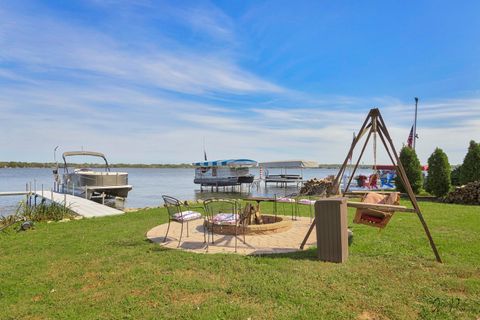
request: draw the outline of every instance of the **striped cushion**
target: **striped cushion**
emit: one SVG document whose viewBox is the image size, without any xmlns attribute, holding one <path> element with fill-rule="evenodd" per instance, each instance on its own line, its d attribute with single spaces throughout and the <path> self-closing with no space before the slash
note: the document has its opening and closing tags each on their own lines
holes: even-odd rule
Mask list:
<svg viewBox="0 0 480 320">
<path fill-rule="evenodd" d="M 174 215 L 173 219 L 179 221 L 186 221 L 193 220 L 197 219 L 201 217 L 201 213 L 193 211 L 182 211 L 184 212 L 174 214 Z"/>
<path fill-rule="evenodd" d="M 219 225 L 235 225 L 236 221 L 238 221 L 239 217 L 239 215 L 238 214 L 226 213 L 219 213 L 214 216 L 212 220 L 213 223 Z"/>
</svg>

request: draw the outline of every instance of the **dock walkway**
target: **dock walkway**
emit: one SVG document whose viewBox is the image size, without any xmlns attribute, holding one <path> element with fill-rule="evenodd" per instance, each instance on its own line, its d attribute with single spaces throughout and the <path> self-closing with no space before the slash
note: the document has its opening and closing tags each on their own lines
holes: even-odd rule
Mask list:
<svg viewBox="0 0 480 320">
<path fill-rule="evenodd" d="M 32 191 L 31 193 L 26 191 L 14 191 L 10 192 L 0 192 L 0 196 L 32 195 L 63 205 L 65 204 L 69 209 L 77 214 L 87 218 L 124 214 L 123 211 L 110 207 L 95 202 L 84 198 L 72 195 L 49 191 Z"/>
</svg>

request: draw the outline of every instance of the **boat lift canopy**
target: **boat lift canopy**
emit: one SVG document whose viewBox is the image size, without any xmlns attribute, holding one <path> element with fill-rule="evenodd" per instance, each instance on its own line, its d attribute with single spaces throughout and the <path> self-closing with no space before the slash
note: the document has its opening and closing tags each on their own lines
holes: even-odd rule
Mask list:
<svg viewBox="0 0 480 320">
<path fill-rule="evenodd" d="M 289 184 L 297 184 L 297 187 L 303 180 L 303 168 L 318 168 L 318 163 L 314 161 L 296 160 L 286 160 L 284 161 L 278 161 L 266 162 L 260 163 L 260 167 L 266 169 L 265 184 L 265 188 L 268 183 L 274 183 L 283 187 L 285 187 Z M 287 174 L 287 169 L 298 169 L 302 172 L 299 174 Z M 281 174 L 270 174 L 267 169 L 281 169 Z"/>
<path fill-rule="evenodd" d="M 269 168 L 318 168 L 319 164 L 315 161 L 297 160 L 289 160 L 285 161 L 281 161 L 263 162 L 259 164 L 260 167 Z"/>
<path fill-rule="evenodd" d="M 212 161 L 196 162 L 191 164 L 195 166 L 198 167 L 253 167 L 257 166 L 257 162 L 253 160 L 247 159 L 230 159 L 228 160 L 220 160 Z"/>
</svg>

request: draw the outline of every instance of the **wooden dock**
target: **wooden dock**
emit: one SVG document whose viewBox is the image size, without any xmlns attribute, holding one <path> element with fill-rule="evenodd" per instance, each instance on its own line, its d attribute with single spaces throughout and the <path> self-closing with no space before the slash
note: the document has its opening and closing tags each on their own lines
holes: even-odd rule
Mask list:
<svg viewBox="0 0 480 320">
<path fill-rule="evenodd" d="M 10 192 L 0 192 L 0 196 L 26 196 L 30 195 L 39 197 L 59 204 L 64 205 L 77 214 L 86 218 L 107 216 L 123 214 L 124 212 L 120 210 L 106 206 L 84 198 L 72 195 L 49 191 L 14 191 Z"/>
</svg>

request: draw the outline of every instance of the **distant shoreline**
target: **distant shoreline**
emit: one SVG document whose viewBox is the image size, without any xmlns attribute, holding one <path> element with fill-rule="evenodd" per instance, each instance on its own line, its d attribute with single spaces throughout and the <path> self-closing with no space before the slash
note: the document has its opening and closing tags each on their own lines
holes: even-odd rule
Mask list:
<svg viewBox="0 0 480 320">
<path fill-rule="evenodd" d="M 195 166 L 186 163 L 176 164 L 134 164 L 117 163 L 113 164 L 109 164 L 111 168 L 195 168 Z M 56 165 L 56 163 L 50 162 L 30 162 L 8 161 L 0 161 L 0 168 L 54 168 Z M 80 167 L 99 168 L 103 168 L 105 164 L 87 163 L 81 164 L 75 164 L 75 166 Z M 341 164 L 321 164 L 317 167 L 320 169 L 336 169 L 340 168 Z M 359 165 L 359 169 L 368 169 L 372 168 L 372 165 Z M 58 166 L 63 169 L 63 163 L 59 163 Z M 349 165 L 349 167 L 353 167 L 353 165 Z"/>
<path fill-rule="evenodd" d="M 117 163 L 108 165 L 112 168 L 194 168 L 194 165 L 184 163 L 180 164 L 129 164 Z M 0 160 L 0 168 L 54 168 L 58 164 L 51 162 L 44 162 L 46 163 L 38 162 L 19 162 L 15 161 L 1 162 Z M 90 163 L 84 163 L 82 164 L 75 164 L 76 168 L 77 167 L 102 168 L 106 166 L 104 164 Z M 65 164 L 61 163 L 58 163 L 59 168 L 63 168 Z"/>
</svg>

